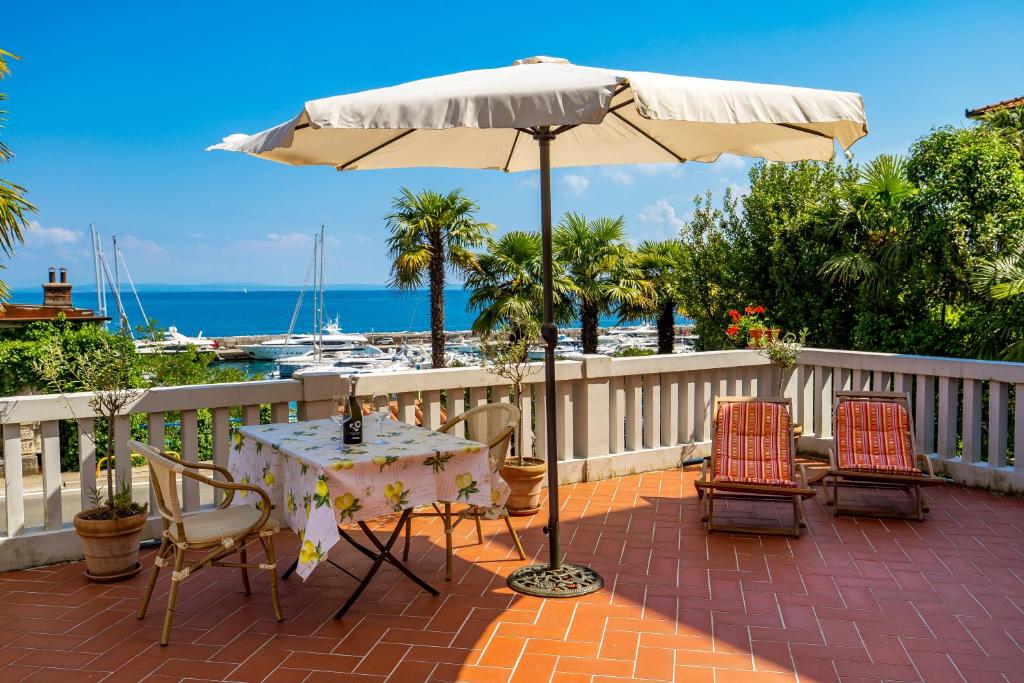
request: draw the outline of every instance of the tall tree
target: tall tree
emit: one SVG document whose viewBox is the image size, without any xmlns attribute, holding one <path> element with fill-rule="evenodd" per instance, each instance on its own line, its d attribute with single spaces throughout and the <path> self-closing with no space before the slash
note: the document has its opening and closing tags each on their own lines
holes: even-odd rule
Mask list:
<svg viewBox="0 0 1024 683">
<path fill-rule="evenodd" d="M 6 257 L 12 257 L 15 245 L 23 242 L 23 231 L 27 225 L 25 214 L 36 210 L 34 206 L 24 198 L 25 188 L 0 178 L 0 251 Z M 10 74 L 9 60 L 18 60 L 18 57 L 0 48 L 0 81 Z M 14 155 L 10 148 L 0 139 L 0 163 L 9 161 Z M 0 279 L 0 310 L 2 310 L 2 302 L 10 294 L 6 284 Z M 6 111 L 0 110 L 0 130 L 4 127 L 4 115 Z M 0 92 L 0 102 L 6 100 L 7 94 Z"/>
<path fill-rule="evenodd" d="M 486 251 L 478 255 L 478 268 L 466 274 L 465 286 L 470 292 L 468 306 L 479 313 L 471 326 L 474 333 L 484 335 L 509 325 L 516 327 L 523 319 L 534 318 L 539 322 L 543 304 L 542 269 L 542 245 L 539 233 L 526 231 L 511 231 L 494 240 L 489 240 Z M 554 280 L 556 308 L 556 321 L 561 324 L 572 319 L 572 311 L 567 305 L 568 286 L 559 263 L 554 263 Z"/>
<path fill-rule="evenodd" d="M 738 258 L 735 242 L 738 220 L 736 213 L 736 202 L 730 191 L 726 190 L 722 209 L 714 208 L 711 192 L 695 197 L 692 217 L 684 223 L 680 230 L 680 239 L 682 246 L 682 276 L 679 282 L 681 307 L 685 315 L 693 320 L 697 341 L 697 350 L 702 351 L 728 348 L 733 344 L 726 334 L 727 312 L 741 299 Z"/>
<path fill-rule="evenodd" d="M 578 307 L 581 326 L 581 340 L 584 353 L 596 353 L 600 315 L 622 310 L 626 307 L 639 306 L 652 297 L 652 288 L 632 261 L 630 247 L 625 240 L 624 219 L 603 217 L 588 221 L 585 216 L 571 212 L 564 215 L 553 235 L 554 258 L 564 267 L 567 281 L 571 288 L 571 297 Z"/>
<path fill-rule="evenodd" d="M 388 239 L 389 256 L 393 261 L 390 287 L 405 291 L 428 286 L 431 306 L 431 339 L 432 363 L 434 368 L 444 367 L 444 288 L 447 274 L 462 275 L 478 270 L 477 255 L 472 251 L 485 243 L 488 234 L 494 227 L 477 219 L 478 205 L 464 195 L 460 188 L 444 194 L 428 189 L 415 194 L 407 188 L 402 188 L 399 195 L 393 199 L 391 212 L 385 217 L 391 233 Z"/>
<path fill-rule="evenodd" d="M 674 349 L 675 314 L 681 299 L 680 284 L 683 276 L 685 254 L 680 240 L 665 240 L 663 241 L 644 241 L 637 246 L 634 256 L 634 264 L 651 288 L 651 296 L 643 301 L 640 306 L 623 306 L 623 317 L 655 321 L 658 331 L 658 354 L 672 354 Z"/>
</svg>

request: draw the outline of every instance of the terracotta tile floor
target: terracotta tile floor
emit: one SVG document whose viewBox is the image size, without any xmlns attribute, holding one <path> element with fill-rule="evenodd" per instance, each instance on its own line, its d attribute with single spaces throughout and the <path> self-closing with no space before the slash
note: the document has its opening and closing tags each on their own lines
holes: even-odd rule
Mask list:
<svg viewBox="0 0 1024 683">
<path fill-rule="evenodd" d="M 115 681 L 420 681 L 515 682 L 734 681 L 1024 681 L 1024 501 L 946 485 L 931 491 L 931 519 L 923 524 L 848 518 L 832 521 L 818 496 L 806 505 L 809 528 L 800 540 L 753 536 L 705 535 L 699 520 L 692 472 L 653 473 L 562 488 L 564 546 L 571 560 L 598 568 L 608 583 L 604 591 L 573 601 L 545 601 L 512 594 L 503 578 L 520 563 L 511 560 L 510 541 L 499 522 L 485 525 L 485 546 L 470 545 L 472 525 L 461 526 L 454 583 L 445 586 L 438 523 L 418 523 L 411 564 L 443 592 L 431 599 L 387 567 L 346 619 L 330 619 L 354 582 L 330 566 L 321 567 L 306 583 L 294 578 L 283 584 L 286 622 L 272 621 L 264 572 L 255 577 L 253 597 L 244 596 L 234 570 L 209 569 L 184 584 L 170 647 L 157 646 L 167 577 L 163 577 L 149 615 L 141 623 L 134 616 L 146 577 L 111 586 L 87 584 L 77 563 L 0 575 L 0 680 Z M 789 513 L 768 503 L 730 503 L 729 514 L 769 522 Z M 528 553 L 543 556 L 542 516 L 518 521 Z M 287 563 L 296 553 L 295 538 L 280 536 Z M 336 558 L 361 568 L 368 562 L 348 550 Z M 876 494 L 876 503 L 908 503 L 901 494 Z"/>
</svg>

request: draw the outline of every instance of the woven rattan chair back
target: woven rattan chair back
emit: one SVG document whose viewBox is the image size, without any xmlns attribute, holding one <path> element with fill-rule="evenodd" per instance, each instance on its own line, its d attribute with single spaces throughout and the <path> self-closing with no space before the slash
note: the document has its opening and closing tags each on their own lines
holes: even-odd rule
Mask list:
<svg viewBox="0 0 1024 683">
<path fill-rule="evenodd" d="M 447 433 L 460 423 L 465 424 L 465 435 L 467 439 L 487 444 L 490 450 L 490 455 L 498 467 L 502 466 L 508 453 L 511 434 L 515 431 L 521 416 L 519 409 L 508 403 L 490 403 L 473 408 L 457 416 L 438 429 Z"/>
<path fill-rule="evenodd" d="M 152 481 L 154 486 L 154 496 L 159 514 L 170 523 L 182 525 L 183 518 L 177 483 L 179 473 L 184 471 L 184 466 L 175 459 L 151 445 L 132 440 L 128 442 L 130 448 L 144 457 L 148 464 Z"/>
</svg>

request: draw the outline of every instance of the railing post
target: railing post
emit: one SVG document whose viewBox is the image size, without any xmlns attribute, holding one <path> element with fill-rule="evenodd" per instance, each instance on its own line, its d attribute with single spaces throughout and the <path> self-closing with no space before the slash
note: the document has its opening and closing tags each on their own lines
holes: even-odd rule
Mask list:
<svg viewBox="0 0 1024 683">
<path fill-rule="evenodd" d="M 678 443 L 678 401 L 679 373 L 662 373 L 660 380 L 661 386 L 660 402 L 661 436 L 661 446 L 669 446 Z"/>
<path fill-rule="evenodd" d="M 642 429 L 643 441 L 643 447 L 649 449 L 660 447 L 661 429 L 660 425 L 661 409 L 661 390 L 659 374 L 644 374 L 642 381 L 643 389 L 643 425 Z"/>
<path fill-rule="evenodd" d="M 916 381 L 915 418 L 916 436 L 918 449 L 927 454 L 935 453 L 935 397 L 936 385 L 935 378 L 927 375 L 917 375 Z"/>
<path fill-rule="evenodd" d="M 48 420 L 41 423 L 42 447 L 42 478 L 44 497 L 44 527 L 48 530 L 60 529 L 63 525 L 62 520 L 62 501 L 61 496 L 62 486 L 60 466 L 60 450 L 59 423 L 55 420 Z"/>
<path fill-rule="evenodd" d="M 605 355 L 584 355 L 582 363 L 582 379 L 575 383 L 573 403 L 573 458 L 580 458 L 609 454 L 609 430 L 607 420 L 611 414 L 610 403 L 609 377 L 613 360 Z"/>
<path fill-rule="evenodd" d="M 1004 467 L 1006 463 L 1007 440 L 1008 434 L 1008 386 L 1005 382 L 991 381 L 989 386 L 988 423 L 988 466 L 993 467 Z"/>
<path fill-rule="evenodd" d="M 964 462 L 975 463 L 980 460 L 981 448 L 982 420 L 982 383 L 977 380 L 970 380 L 964 379 L 963 384 L 962 444 L 962 458 Z"/>
<path fill-rule="evenodd" d="M 624 378 L 625 424 L 624 447 L 626 451 L 635 451 L 642 449 L 642 405 L 641 378 L 637 375 L 628 375 Z"/>
<path fill-rule="evenodd" d="M 941 457 L 946 458 L 954 457 L 956 448 L 956 432 L 958 405 L 958 381 L 954 378 L 944 376 L 939 378 L 939 403 L 937 451 Z"/>
<path fill-rule="evenodd" d="M 335 409 L 335 397 L 345 397 L 348 392 L 348 380 L 335 373 L 312 373 L 301 376 L 303 400 L 298 404 L 298 420 L 311 420 L 328 418 Z"/>
<path fill-rule="evenodd" d="M 21 435 L 20 424 L 3 424 L 3 431 L 5 466 L 5 473 L 6 519 L 5 530 L 8 537 L 17 536 L 23 533 L 25 525 L 24 508 L 24 497 L 21 449 Z"/>
</svg>

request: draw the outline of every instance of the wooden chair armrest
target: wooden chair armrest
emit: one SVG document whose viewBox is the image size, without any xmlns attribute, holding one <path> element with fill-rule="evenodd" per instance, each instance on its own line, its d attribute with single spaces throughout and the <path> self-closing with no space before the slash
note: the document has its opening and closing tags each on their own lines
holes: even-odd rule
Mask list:
<svg viewBox="0 0 1024 683">
<path fill-rule="evenodd" d="M 457 416 L 448 420 L 438 427 L 436 431 L 444 433 L 448 433 L 449 430 L 463 420 L 463 416 L 461 414 Z"/>
<path fill-rule="evenodd" d="M 927 473 L 930 478 L 934 478 L 935 476 L 933 465 L 931 458 L 926 455 L 922 453 L 915 455 L 918 459 L 924 462 Z"/>
</svg>

